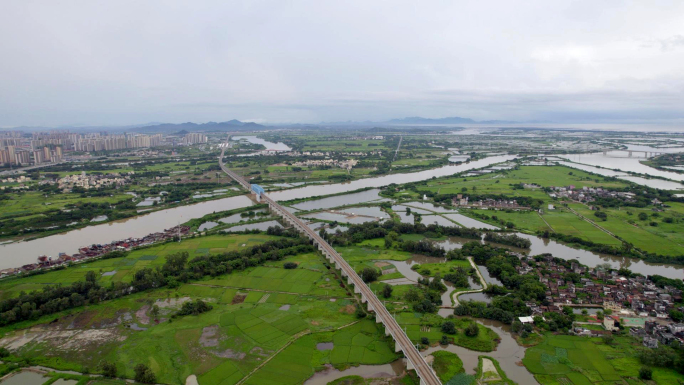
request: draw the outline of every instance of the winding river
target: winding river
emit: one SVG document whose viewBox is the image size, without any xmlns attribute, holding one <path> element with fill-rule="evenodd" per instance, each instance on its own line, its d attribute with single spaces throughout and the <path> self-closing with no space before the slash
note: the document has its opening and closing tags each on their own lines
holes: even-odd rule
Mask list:
<svg viewBox="0 0 684 385">
<path fill-rule="evenodd" d="M 96 243 L 103 244 L 122 239 L 144 236 L 151 233 L 158 232 L 194 218 L 198 218 L 216 211 L 224 211 L 252 205 L 252 201 L 245 196 L 237 196 L 163 210 L 123 220 L 84 228 L 29 241 L 0 245 L 0 269 L 15 267 L 34 262 L 39 255 L 56 256 L 61 252 L 72 254 L 78 251 L 78 248 Z M 516 156 L 495 156 L 455 166 L 447 166 L 413 173 L 389 175 L 352 181 L 347 183 L 320 185 L 312 185 L 268 194 L 276 200 L 286 200 L 347 192 L 368 187 L 381 187 L 394 183 L 398 184 L 424 180 L 484 167 L 513 159 Z"/>
</svg>

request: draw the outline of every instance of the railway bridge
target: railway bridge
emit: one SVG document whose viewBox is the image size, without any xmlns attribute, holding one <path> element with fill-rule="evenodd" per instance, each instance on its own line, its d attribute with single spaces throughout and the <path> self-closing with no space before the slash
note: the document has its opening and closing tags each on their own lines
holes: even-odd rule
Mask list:
<svg viewBox="0 0 684 385">
<path fill-rule="evenodd" d="M 270 210 L 280 216 L 287 223 L 309 238 L 328 260 L 332 264 L 338 269 L 349 285 L 353 285 L 355 293 L 359 294 L 362 302 L 367 304 L 368 310 L 374 312 L 376 323 L 382 323 L 385 329 L 385 335 L 392 337 L 395 342 L 395 352 L 402 351 L 407 360 L 407 369 L 415 370 L 420 379 L 421 385 L 436 385 L 441 383 L 438 377 L 416 348 L 403 330 L 382 303 L 356 272 L 340 254 L 313 230 L 294 215 L 266 195 L 260 187 L 255 188 L 243 178 L 226 167 L 223 162 L 224 150 L 222 150 L 219 160 L 220 167 L 225 173 L 247 190 L 257 195 L 258 200 L 268 203 Z"/>
</svg>

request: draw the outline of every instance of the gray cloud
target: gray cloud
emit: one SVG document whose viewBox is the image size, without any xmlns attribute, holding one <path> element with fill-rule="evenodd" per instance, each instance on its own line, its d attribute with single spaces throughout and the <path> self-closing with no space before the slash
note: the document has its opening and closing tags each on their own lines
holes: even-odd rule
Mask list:
<svg viewBox="0 0 684 385">
<path fill-rule="evenodd" d="M 502 1 L 462 2 L 434 1 L 326 2 L 314 1 L 186 2 L 174 0 L 100 2 L 96 1 L 36 1 L 2 2 L 0 12 L 0 125 L 132 124 L 150 121 L 169 122 L 250 119 L 268 122 L 312 122 L 338 120 L 377 120 L 416 115 L 435 117 L 459 115 L 479 119 L 625 120 L 676 119 L 684 117 L 684 49 L 684 2 L 659 0 L 646 3 L 575 1 L 567 4 L 537 0 L 522 3 Z"/>
</svg>

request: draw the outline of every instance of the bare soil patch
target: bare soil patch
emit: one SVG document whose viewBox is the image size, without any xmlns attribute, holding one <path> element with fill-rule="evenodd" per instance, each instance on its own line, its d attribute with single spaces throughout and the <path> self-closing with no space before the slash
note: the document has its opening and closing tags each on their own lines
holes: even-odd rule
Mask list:
<svg viewBox="0 0 684 385">
<path fill-rule="evenodd" d="M 233 298 L 231 304 L 238 304 L 243 303 L 247 296 L 247 294 L 237 293 Z"/>
<path fill-rule="evenodd" d="M 138 321 L 142 324 L 149 324 L 150 320 L 150 318 L 147 314 L 147 313 L 150 309 L 150 305 L 144 305 L 144 306 L 137 311 L 136 311 L 135 315 Z"/>
<path fill-rule="evenodd" d="M 354 305 L 347 305 L 343 307 L 339 310 L 339 311 L 343 313 L 350 314 L 355 314 L 353 313 L 357 310 L 356 309 Z"/>
</svg>

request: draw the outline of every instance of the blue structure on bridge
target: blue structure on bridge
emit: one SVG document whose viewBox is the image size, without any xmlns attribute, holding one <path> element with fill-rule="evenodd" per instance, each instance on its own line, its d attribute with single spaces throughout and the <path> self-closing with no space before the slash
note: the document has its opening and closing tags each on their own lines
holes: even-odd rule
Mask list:
<svg viewBox="0 0 684 385">
<path fill-rule="evenodd" d="M 251 184 L 251 188 L 252 192 L 254 192 L 257 197 L 257 200 L 261 201 L 260 200 L 262 194 L 265 194 L 265 190 L 260 186 L 256 184 Z"/>
</svg>

